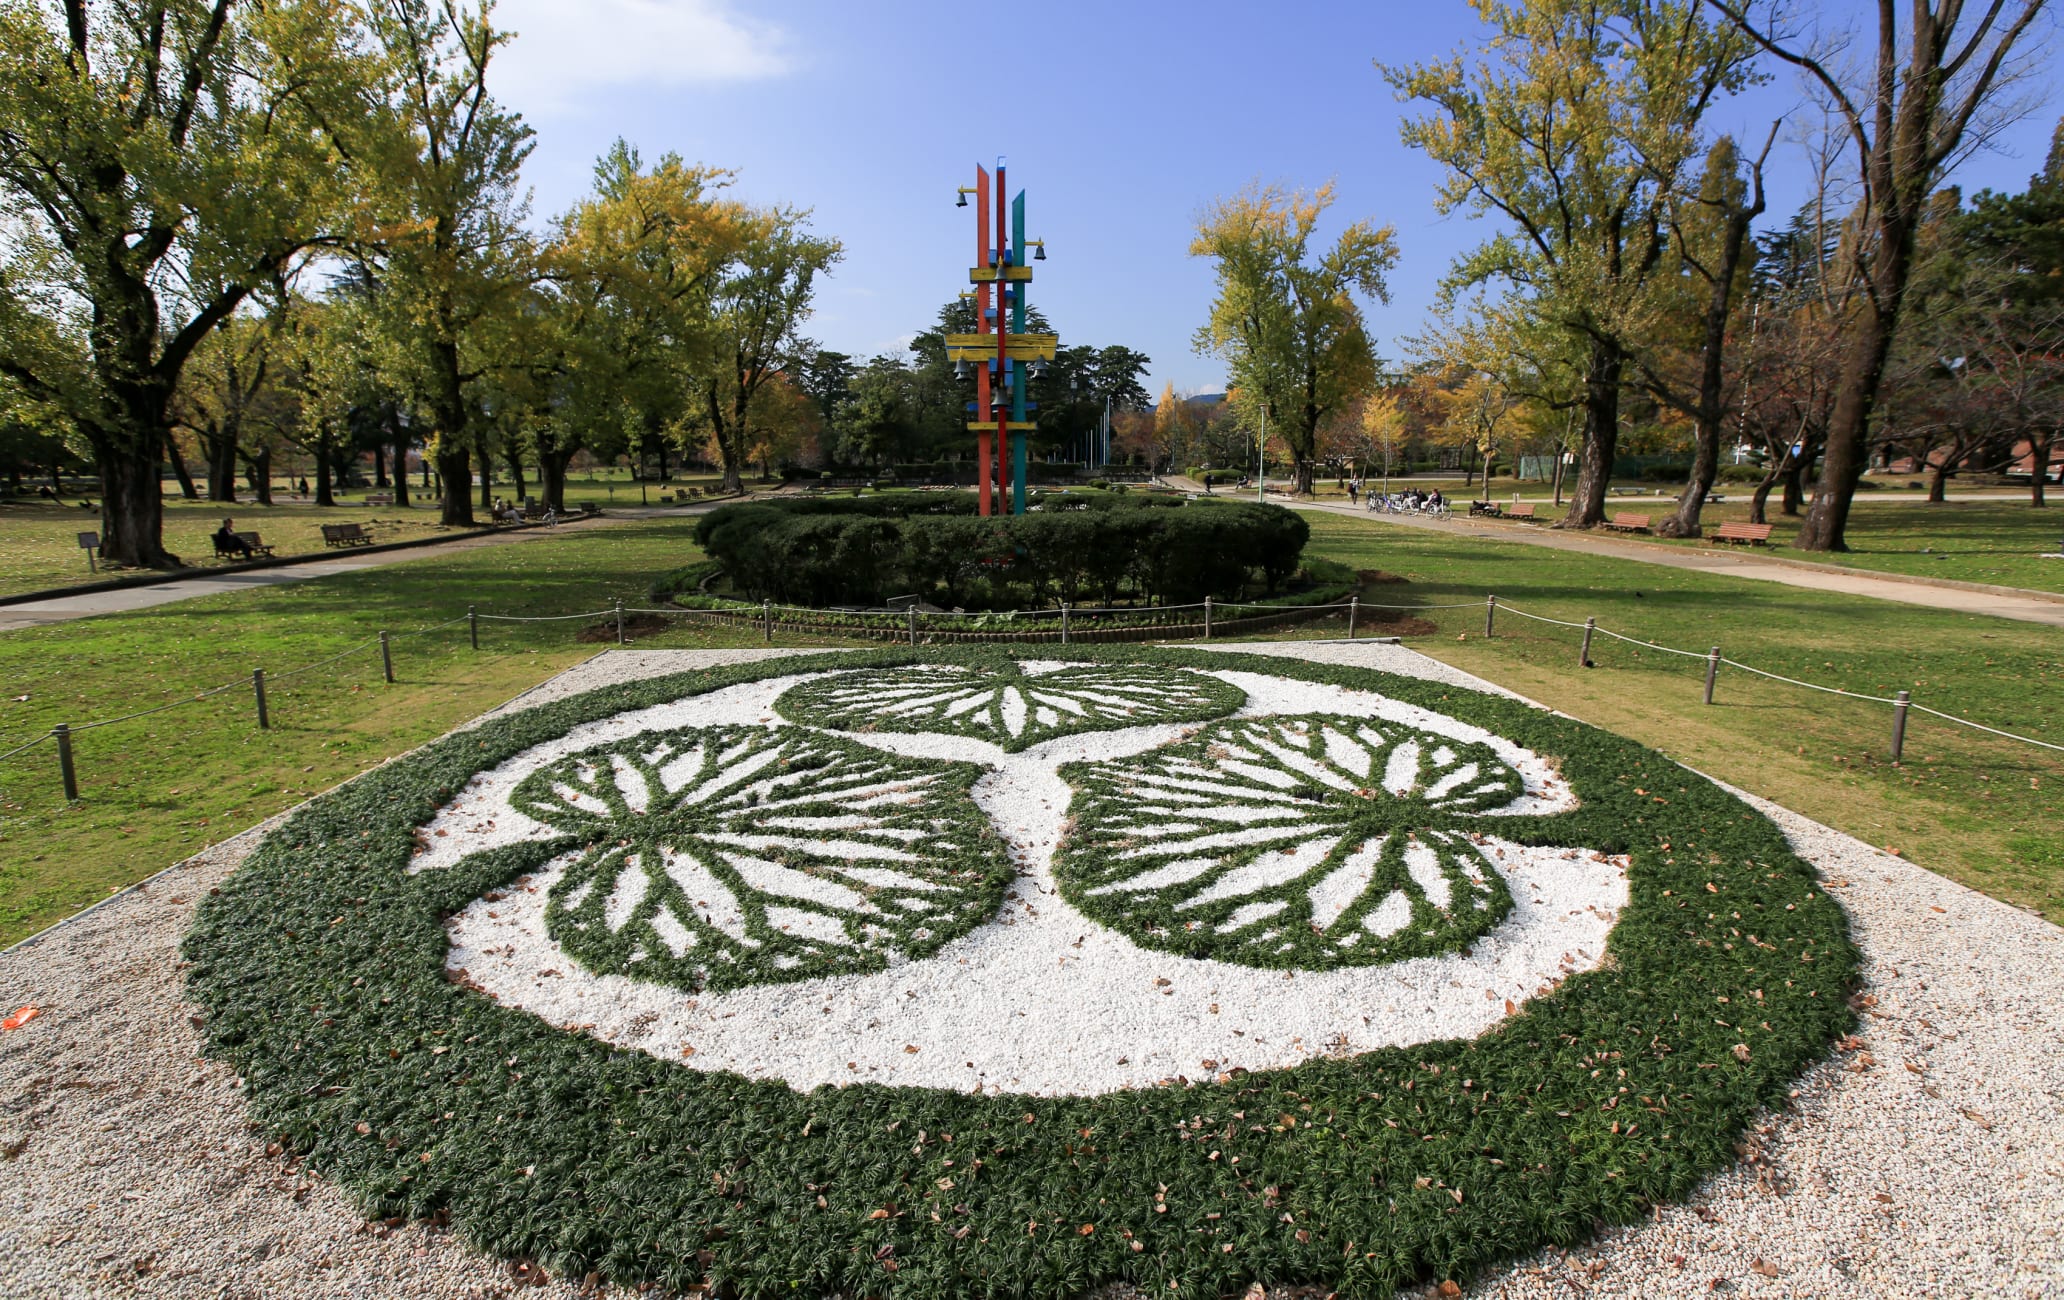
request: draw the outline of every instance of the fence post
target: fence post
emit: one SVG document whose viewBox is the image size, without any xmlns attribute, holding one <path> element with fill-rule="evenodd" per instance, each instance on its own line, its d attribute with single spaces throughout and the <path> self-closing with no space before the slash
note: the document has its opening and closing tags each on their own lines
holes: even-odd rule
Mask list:
<svg viewBox="0 0 2064 1300">
<path fill-rule="evenodd" d="M 909 644 L 914 648 L 918 643 L 918 611 L 914 603 L 906 609 L 907 618 L 908 636 Z"/>
<path fill-rule="evenodd" d="M 1721 658 L 1721 647 L 1715 646 L 1709 650 L 1704 689 L 1704 704 L 1713 705 L 1716 678 Z"/>
<path fill-rule="evenodd" d="M 766 643 L 771 644 L 773 627 L 771 605 L 771 599 L 766 597 L 763 601 L 763 638 Z"/>
<path fill-rule="evenodd" d="M 1213 634 L 1213 598 L 1207 595 L 1204 601 L 1204 607 L 1203 634 L 1205 639 L 1210 639 Z"/>
<path fill-rule="evenodd" d="M 1061 642 L 1064 646 L 1069 643 L 1070 625 L 1069 605 L 1065 601 L 1060 603 L 1061 623 Z"/>
<path fill-rule="evenodd" d="M 1579 666 L 1585 668 L 1594 667 L 1589 654 L 1596 626 L 1596 617 L 1590 617 L 1586 619 L 1582 644 L 1580 651 Z"/>
<path fill-rule="evenodd" d="M 252 676 L 258 724 L 261 729 L 269 729 L 269 720 L 263 668 L 253 669 Z"/>
<path fill-rule="evenodd" d="M 1484 634 L 1487 639 L 1494 635 L 1494 623 L 1497 604 L 1497 599 L 1494 595 L 1487 595 L 1485 629 Z"/>
<path fill-rule="evenodd" d="M 469 636 L 471 644 L 471 648 L 477 651 L 479 646 L 477 607 L 469 605 L 468 609 L 467 618 L 469 625 Z"/>
<path fill-rule="evenodd" d="M 1891 751 L 1892 761 L 1896 764 L 1902 761 L 1904 741 L 1910 701 L 1910 691 L 1902 690 L 1897 692 L 1893 708 L 1893 727 Z"/>
<path fill-rule="evenodd" d="M 66 802 L 77 802 L 79 798 L 68 723 L 53 726 L 52 733 L 56 741 Z"/>
<path fill-rule="evenodd" d="M 626 645 L 626 639 L 623 612 L 623 605 L 621 599 L 617 599 L 614 604 L 616 639 L 618 646 Z"/>
<path fill-rule="evenodd" d="M 394 683 L 395 679 L 392 660 L 389 633 L 383 630 L 379 634 L 379 640 L 381 653 L 384 681 L 390 684 Z"/>
<path fill-rule="evenodd" d="M 1353 596 L 1350 601 L 1350 608 L 1348 620 L 1347 637 L 1351 640 L 1355 639 L 1358 616 L 1358 596 Z"/>
</svg>

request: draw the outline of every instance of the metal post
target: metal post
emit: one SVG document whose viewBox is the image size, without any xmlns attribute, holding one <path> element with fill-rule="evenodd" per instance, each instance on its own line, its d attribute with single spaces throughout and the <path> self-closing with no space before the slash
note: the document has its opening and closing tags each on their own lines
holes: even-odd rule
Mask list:
<svg viewBox="0 0 2064 1300">
<path fill-rule="evenodd" d="M 914 603 L 906 609 L 909 644 L 914 647 L 918 644 L 918 611 Z"/>
<path fill-rule="evenodd" d="M 1904 741 L 1910 701 L 1910 692 L 1905 690 L 1897 692 L 1894 704 L 1891 757 L 1894 764 L 1902 762 Z"/>
<path fill-rule="evenodd" d="M 469 635 L 472 649 L 477 651 L 479 647 L 478 622 L 477 608 L 469 604 L 467 615 L 469 626 Z"/>
<path fill-rule="evenodd" d="M 65 796 L 67 803 L 78 801 L 79 796 L 68 724 L 60 723 L 53 727 L 52 733 L 56 741 Z"/>
<path fill-rule="evenodd" d="M 379 638 L 384 680 L 391 685 L 395 681 L 390 644 L 389 633 L 383 630 L 379 634 Z"/>
<path fill-rule="evenodd" d="M 615 603 L 615 624 L 617 645 L 621 646 L 626 644 L 626 640 L 622 602 L 619 598 Z"/>
<path fill-rule="evenodd" d="M 269 729 L 269 721 L 263 668 L 253 669 L 253 684 L 258 723 L 260 729 Z"/>
<path fill-rule="evenodd" d="M 1707 667 L 1704 690 L 1704 704 L 1713 705 L 1715 685 L 1721 657 L 1721 647 L 1715 646 L 1710 649 L 1707 659 Z"/>
<path fill-rule="evenodd" d="M 1486 617 L 1484 634 L 1487 639 L 1494 635 L 1494 624 L 1497 601 L 1496 595 L 1488 595 L 1486 606 Z"/>
<path fill-rule="evenodd" d="M 1213 600 L 1208 594 L 1204 601 L 1204 636 L 1206 640 L 1212 638 L 1213 610 Z"/>
<path fill-rule="evenodd" d="M 1060 604 L 1061 622 L 1061 642 L 1064 646 L 1069 643 L 1070 624 L 1069 617 L 1069 606 L 1065 601 Z"/>
<path fill-rule="evenodd" d="M 1580 667 L 1588 668 L 1593 666 L 1589 653 L 1596 627 L 1596 617 L 1591 617 L 1586 620 L 1582 645 L 1580 652 Z"/>
<path fill-rule="evenodd" d="M 763 639 L 771 645 L 773 628 L 771 604 L 771 599 L 763 599 Z"/>
<path fill-rule="evenodd" d="M 1351 597 L 1347 633 L 1348 639 L 1353 640 L 1356 635 L 1356 628 L 1358 617 L 1358 596 Z"/>
</svg>

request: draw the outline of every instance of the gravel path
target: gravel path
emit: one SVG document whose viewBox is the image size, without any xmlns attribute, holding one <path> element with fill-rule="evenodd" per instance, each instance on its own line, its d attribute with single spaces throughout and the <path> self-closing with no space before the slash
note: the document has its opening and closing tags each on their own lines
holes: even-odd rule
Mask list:
<svg viewBox="0 0 2064 1300">
<path fill-rule="evenodd" d="M 1764 805 L 1848 908 L 1865 955 L 1865 1019 L 1857 1038 L 1801 1080 L 1795 1107 L 1752 1132 L 1745 1164 L 1712 1179 L 1692 1202 L 1566 1255 L 1547 1253 L 1469 1285 L 1480 1296 L 2060 1296 L 2064 1286 L 2064 931 L 1771 805 Z M 334 1189 L 269 1149 L 247 1129 L 235 1078 L 197 1055 L 201 1037 L 183 993 L 176 947 L 197 901 L 253 848 L 270 824 L 219 845 L 46 936 L 0 954 L 0 1002 L 42 1006 L 41 1017 L 0 1037 L 0 1293 L 12 1297 L 468 1297 L 578 1294 L 561 1280 L 533 1289 L 527 1272 L 477 1256 L 434 1226 L 365 1224 Z M 604 682 L 759 656 L 755 653 L 631 652 L 606 654 L 524 699 L 522 705 Z M 1397 646 L 1237 646 L 1415 672 L 1461 683 L 1465 677 Z"/>
</svg>

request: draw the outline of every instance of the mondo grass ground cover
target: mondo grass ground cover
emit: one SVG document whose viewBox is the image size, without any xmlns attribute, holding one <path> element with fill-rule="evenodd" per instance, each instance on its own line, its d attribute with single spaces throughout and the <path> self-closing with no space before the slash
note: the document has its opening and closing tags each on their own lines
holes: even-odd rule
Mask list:
<svg viewBox="0 0 2064 1300">
<path fill-rule="evenodd" d="M 320 525 L 356 522 L 379 543 L 413 540 L 442 533 L 435 511 L 368 506 L 351 501 L 326 509 L 282 498 L 271 507 L 245 502 L 226 504 L 166 499 L 164 529 L 165 546 L 191 566 L 216 566 L 211 537 L 225 516 L 233 519 L 238 532 L 255 532 L 281 556 L 324 552 Z M 93 582 L 124 574 L 120 570 L 88 573 L 86 554 L 75 543 L 78 532 L 100 532 L 99 510 L 19 500 L 0 505 L 0 596 Z"/>
<path fill-rule="evenodd" d="M 48 742 L 0 765 L 0 942 L 11 942 L 499 703 L 602 648 L 576 639 L 585 622 L 482 623 L 482 650 L 470 649 L 464 623 L 394 643 L 397 684 L 382 683 L 376 648 L 268 688 L 272 728 L 258 730 L 248 680 L 254 666 L 275 674 L 357 647 L 384 629 L 402 633 L 457 617 L 472 603 L 485 614 L 556 615 L 642 602 L 652 581 L 694 555 L 691 520 L 573 529 L 549 539 L 443 554 L 339 576 L 187 601 L 142 611 L 0 633 L 0 753 L 47 733 L 59 721 L 73 726 L 164 705 L 231 681 L 238 687 L 201 702 L 76 736 L 81 802 L 65 805 L 54 747 Z M 681 626 L 637 644 L 712 647 L 758 643 L 751 631 Z"/>
<path fill-rule="evenodd" d="M 1314 518 L 1311 551 L 1358 568 L 1382 568 L 1410 579 L 1410 600 L 1468 607 L 1424 612 L 1440 633 L 1411 642 L 1428 654 L 1651 746 L 1681 761 L 2051 920 L 2064 919 L 2064 842 L 2054 829 L 2064 755 L 1987 736 L 1916 713 L 1911 719 L 1903 764 L 1889 762 L 1890 708 L 1795 688 L 1722 668 L 1714 707 L 1701 704 L 1704 663 L 1597 637 L 1589 670 L 1576 664 L 1582 631 L 1499 614 L 1496 637 L 1484 640 L 1481 600 L 1488 593 L 1530 612 L 1581 624 L 1587 616 L 1624 635 L 1700 652 L 1717 643 L 1734 660 L 1792 678 L 1886 698 L 1906 688 L 1919 703 L 2037 739 L 2064 744 L 2064 645 L 2055 628 L 1718 576 L 1330 514 Z"/>
<path fill-rule="evenodd" d="M 1625 896 L 1604 951 L 1487 1010 L 1491 1028 L 1244 1069 L 1204 1060 L 1183 1078 L 1025 1092 L 928 1085 L 810 1082 L 717 1067 L 687 1051 L 618 1046 L 451 969 L 451 930 L 602 885 L 544 879 L 554 861 L 648 842 L 622 828 L 638 818 L 669 850 L 620 871 L 600 912 L 561 920 L 645 929 L 686 953 L 638 882 L 727 860 L 730 880 L 786 862 L 766 840 L 840 834 L 865 843 L 815 875 L 819 887 L 890 861 L 903 816 L 960 816 L 962 756 L 1006 782 L 1073 751 L 1119 761 L 1095 725 L 1021 752 L 945 729 L 845 731 L 834 700 L 800 698 L 762 724 L 931 763 L 939 782 L 847 772 L 830 760 L 764 764 L 716 726 L 722 708 L 764 710 L 797 684 L 997 672 L 995 652 L 893 650 L 732 666 L 613 686 L 480 724 L 376 769 L 294 813 L 203 906 L 185 948 L 211 1048 L 242 1074 L 255 1120 L 377 1215 L 437 1216 L 485 1251 L 540 1260 L 554 1271 L 738 1295 L 1071 1296 L 1117 1279 L 1176 1296 L 1215 1296 L 1253 1283 L 1316 1283 L 1345 1296 L 1381 1296 L 1640 1218 L 1732 1160 L 1740 1129 L 1850 1026 L 1855 959 L 1842 914 L 1766 818 L 1642 745 L 1500 697 L 1370 671 L 1192 650 L 1043 650 L 1031 673 L 1213 675 L 1250 699 L 1330 700 L 1329 720 L 1253 736 L 1207 691 L 1184 726 L 1152 726 L 1134 779 L 1165 793 L 1219 788 L 1164 765 L 1218 761 L 1279 790 L 1272 817 L 1208 868 L 1213 885 L 1252 890 L 1255 866 L 1334 879 L 1335 868 L 1364 871 L 1365 899 L 1418 887 L 1435 905 L 1468 906 L 1455 881 L 1491 863 L 1490 851 L 1623 860 Z M 1034 929 L 1026 899 L 983 928 L 992 945 L 883 957 L 876 974 L 829 977 L 812 958 L 761 975 L 776 1006 L 810 1020 L 852 980 L 918 981 L 953 952 L 997 954 Z M 1223 951 L 1210 966 L 1303 1011 L 1328 981 L 1382 969 L 1317 970 L 1304 953 Z M 479 821 L 476 774 L 505 772 L 546 821 L 466 853 L 424 829 Z M 1403 867 L 1359 847 L 1380 832 L 1411 838 L 1470 818 L 1475 868 Z M 1121 948 L 1172 972 L 1138 992 L 1152 1006 L 1202 1001 L 1195 967 L 1080 921 L 1092 948 Z M 667 903 L 689 924 L 756 936 L 775 910 L 759 901 L 732 923 L 701 883 Z M 960 1043 L 869 1047 L 950 1075 Z M 1064 889 L 1099 889 L 1116 846 L 1096 860 L 1056 859 Z M 677 807 L 748 817 L 758 795 L 761 832 L 678 823 Z M 1382 928 L 1352 904 L 1309 923 L 1347 940 Z M 1127 813 L 1091 800 L 1069 809 L 1093 844 Z M 626 802 L 585 832 L 564 811 L 609 788 Z M 1335 858 L 1299 854 L 1345 815 L 1358 827 Z M 909 895 L 850 902 L 846 939 Z M 1498 939 L 1470 931 L 1427 960 L 1458 963 Z M 1000 822 L 998 851 L 1036 878 L 1035 853 Z M 719 750 L 728 783 L 700 798 L 702 763 Z M 663 1004 L 695 1008 L 670 971 L 654 971 Z M 1041 1008 L 1098 1024 L 1097 1004 Z M 1278 925 L 1269 911 L 1214 933 Z M 1211 737 L 1201 755 L 1153 748 Z M 587 973 L 554 969 L 545 990 Z M 1475 736 L 1497 759 L 1453 746 Z"/>
</svg>

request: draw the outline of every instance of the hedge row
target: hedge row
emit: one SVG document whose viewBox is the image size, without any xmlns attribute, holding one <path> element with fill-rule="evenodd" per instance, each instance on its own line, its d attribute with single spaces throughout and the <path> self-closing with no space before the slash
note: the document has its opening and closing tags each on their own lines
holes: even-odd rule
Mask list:
<svg viewBox="0 0 2064 1300">
<path fill-rule="evenodd" d="M 1281 507 L 1232 502 L 1194 503 L 1154 497 L 1043 498 L 1039 510 L 1019 516 L 978 517 L 970 494 L 955 493 L 743 503 L 716 509 L 698 523 L 697 542 L 725 569 L 736 589 L 749 597 L 811 607 L 882 604 L 889 596 L 916 595 L 949 607 L 1014 608 L 1060 601 L 1112 605 L 1125 598 L 1175 604 L 1274 593 L 1297 571 L 1310 528 L 1299 514 Z"/>
</svg>

